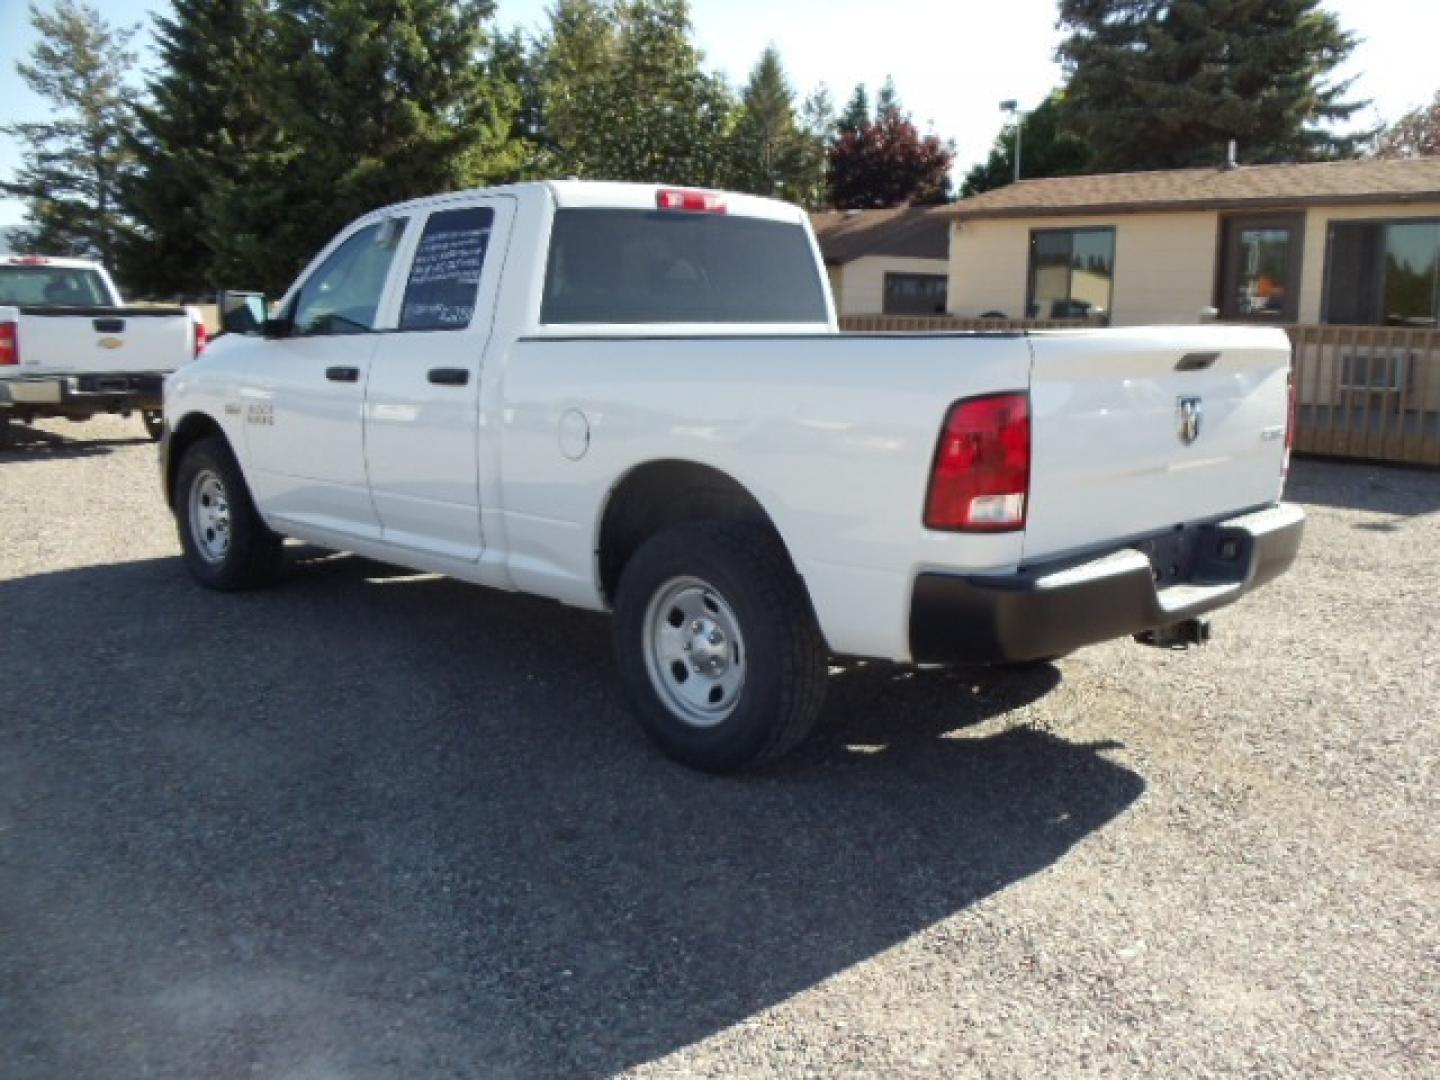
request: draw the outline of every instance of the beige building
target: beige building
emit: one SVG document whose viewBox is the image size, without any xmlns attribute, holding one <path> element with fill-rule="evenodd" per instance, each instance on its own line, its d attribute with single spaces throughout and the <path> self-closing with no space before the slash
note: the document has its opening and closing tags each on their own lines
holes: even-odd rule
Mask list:
<svg viewBox="0 0 1440 1080">
<path fill-rule="evenodd" d="M 811 220 L 824 258 L 839 315 L 903 314 L 944 314 L 947 291 L 949 221 L 942 208 L 898 208 L 888 209 L 835 211 L 813 214 Z"/>
<path fill-rule="evenodd" d="M 1027 180 L 955 203 L 941 211 L 951 220 L 947 311 L 961 317 L 1089 318 L 1114 324 L 1191 323 L 1217 317 L 1225 321 L 1437 327 L 1440 319 L 1440 158 L 1196 169 Z"/>
</svg>

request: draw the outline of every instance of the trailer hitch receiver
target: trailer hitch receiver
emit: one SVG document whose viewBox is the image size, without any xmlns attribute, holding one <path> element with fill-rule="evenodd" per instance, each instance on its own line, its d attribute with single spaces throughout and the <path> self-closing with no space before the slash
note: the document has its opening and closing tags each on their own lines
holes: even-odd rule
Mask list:
<svg viewBox="0 0 1440 1080">
<path fill-rule="evenodd" d="M 1203 618 L 1191 618 L 1175 623 L 1142 632 L 1133 636 L 1136 642 L 1147 646 L 1175 650 L 1182 650 L 1194 646 L 1202 646 L 1210 641 L 1212 630 L 1210 620 Z"/>
</svg>

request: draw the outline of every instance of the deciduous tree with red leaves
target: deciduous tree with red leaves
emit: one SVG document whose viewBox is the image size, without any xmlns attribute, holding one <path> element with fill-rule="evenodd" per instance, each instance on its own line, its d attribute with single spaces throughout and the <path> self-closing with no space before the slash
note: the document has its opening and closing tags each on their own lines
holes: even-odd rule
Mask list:
<svg viewBox="0 0 1440 1080">
<path fill-rule="evenodd" d="M 889 83 L 880 96 L 877 115 L 848 117 L 828 150 L 831 169 L 831 204 L 837 209 L 862 209 L 943 203 L 949 199 L 949 172 L 954 158 L 953 148 L 933 134 L 922 135 L 896 100 L 893 85 Z M 857 93 L 851 104 L 864 101 L 863 94 Z"/>
</svg>

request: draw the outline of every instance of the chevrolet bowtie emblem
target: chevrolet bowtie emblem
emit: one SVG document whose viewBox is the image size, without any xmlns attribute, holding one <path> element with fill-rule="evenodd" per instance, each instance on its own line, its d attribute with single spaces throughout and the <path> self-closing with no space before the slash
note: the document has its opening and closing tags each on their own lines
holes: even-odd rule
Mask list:
<svg viewBox="0 0 1440 1080">
<path fill-rule="evenodd" d="M 117 349 L 124 346 L 124 341 L 118 337 L 108 336 L 97 339 L 97 346 L 109 350 Z"/>
</svg>

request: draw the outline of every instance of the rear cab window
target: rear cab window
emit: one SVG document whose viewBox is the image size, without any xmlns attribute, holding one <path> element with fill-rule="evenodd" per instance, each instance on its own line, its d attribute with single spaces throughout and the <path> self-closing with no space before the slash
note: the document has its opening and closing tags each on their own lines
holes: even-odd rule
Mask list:
<svg viewBox="0 0 1440 1080">
<path fill-rule="evenodd" d="M 0 305 L 45 307 L 109 306 L 113 303 L 108 290 L 98 271 L 88 268 L 36 265 L 0 265 Z"/>
<path fill-rule="evenodd" d="M 817 324 L 827 322 L 828 313 L 821 273 L 807 231 L 798 223 L 734 215 L 636 209 L 558 208 L 554 216 L 540 317 L 542 324 L 773 323 Z"/>
</svg>

